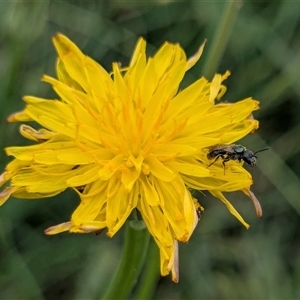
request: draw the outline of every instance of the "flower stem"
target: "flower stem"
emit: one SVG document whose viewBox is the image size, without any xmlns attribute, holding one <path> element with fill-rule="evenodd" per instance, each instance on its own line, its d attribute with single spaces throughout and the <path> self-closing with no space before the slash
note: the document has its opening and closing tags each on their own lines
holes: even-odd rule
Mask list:
<svg viewBox="0 0 300 300">
<path fill-rule="evenodd" d="M 151 239 L 147 256 L 146 263 L 144 268 L 145 272 L 143 274 L 141 280 L 140 278 L 140 283 L 137 288 L 136 293 L 133 298 L 134 299 L 142 299 L 144 300 L 149 299 L 153 299 L 153 296 L 156 288 L 157 282 L 158 282 L 160 278 L 159 261 L 159 250 L 157 245 L 154 240 L 155 239 Z"/>
<path fill-rule="evenodd" d="M 132 220 L 127 222 L 126 227 L 125 239 L 125 243 L 123 253 L 119 267 L 107 290 L 105 294 L 101 299 L 125 299 L 129 295 L 136 283 L 145 259 L 149 244 L 149 240 L 150 236 L 145 225 L 143 221 L 134 221 Z"/>
<path fill-rule="evenodd" d="M 241 5 L 240 1 L 227 0 L 222 17 L 221 17 L 218 25 L 210 48 L 202 70 L 203 75 L 208 79 L 212 79 L 213 75 L 216 71 L 218 67 L 228 42 L 235 19 L 238 11 Z"/>
</svg>

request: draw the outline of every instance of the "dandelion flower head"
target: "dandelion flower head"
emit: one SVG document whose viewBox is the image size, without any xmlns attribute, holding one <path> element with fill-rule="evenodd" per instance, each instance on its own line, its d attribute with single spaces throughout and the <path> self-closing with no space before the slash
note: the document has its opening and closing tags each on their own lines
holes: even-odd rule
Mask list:
<svg viewBox="0 0 300 300">
<path fill-rule="evenodd" d="M 160 266 L 162 275 L 172 274 L 174 281 L 178 281 L 178 241 L 187 243 L 198 221 L 198 214 L 201 207 L 191 194 L 191 189 L 209 192 L 226 204 L 227 208 L 248 228 L 247 224 L 222 193 L 241 190 L 253 199 L 249 188 L 252 183 L 251 175 L 237 162 L 227 162 L 225 175 L 222 163 L 217 163 L 208 168 L 207 149 L 215 144 L 231 144 L 258 128 L 258 122 L 249 116 L 258 108 L 258 102 L 250 98 L 233 103 L 217 102 L 227 90 L 222 82 L 229 76 L 229 72 L 215 75 L 211 82 L 202 77 L 181 91 L 179 87 L 185 74 L 198 60 L 202 54 L 203 44 L 194 56 L 188 59 L 179 44 L 166 43 L 151 57 L 146 57 L 146 42 L 142 38 L 138 40 L 129 65 L 123 68 L 117 63 L 113 63 L 111 74 L 89 57 L 83 54 L 75 44 L 61 33 L 52 38 L 58 54 L 56 70 L 58 79 L 43 75 L 42 80 L 50 84 L 58 96 L 56 100 L 25 96 L 26 107 L 23 111 L 15 113 L 7 119 L 12 122 L 22 122 L 35 121 L 39 129 L 23 124 L 19 130 L 24 137 L 33 141 L 33 146 L 6 147 L 6 154 L 14 157 L 0 177 L 0 184 L 5 186 L 0 194 L 0 205 L 10 197 L 31 199 L 55 196 L 70 187 L 79 194 L 80 202 L 69 220 L 46 230 L 46 234 L 55 234 L 65 231 L 80 233 L 96 232 L 106 228 L 108 236 L 112 237 L 122 226 L 133 210 L 137 209 L 159 248 L 161 261 Z"/>
</svg>

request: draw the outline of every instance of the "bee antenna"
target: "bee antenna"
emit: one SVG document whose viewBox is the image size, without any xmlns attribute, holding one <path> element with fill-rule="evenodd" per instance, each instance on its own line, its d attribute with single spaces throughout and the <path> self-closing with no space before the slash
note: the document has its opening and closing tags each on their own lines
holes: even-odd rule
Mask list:
<svg viewBox="0 0 300 300">
<path fill-rule="evenodd" d="M 262 149 L 255 152 L 254 155 L 259 152 L 265 151 L 270 149 L 270 147 L 269 147 Z"/>
</svg>

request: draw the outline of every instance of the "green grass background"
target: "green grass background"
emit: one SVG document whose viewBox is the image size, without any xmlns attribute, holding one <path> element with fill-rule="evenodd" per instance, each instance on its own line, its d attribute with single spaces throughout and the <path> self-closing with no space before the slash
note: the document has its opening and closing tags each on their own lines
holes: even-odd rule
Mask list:
<svg viewBox="0 0 300 300">
<path fill-rule="evenodd" d="M 180 43 L 189 57 L 193 54 L 204 39 L 209 39 L 202 59 L 189 73 L 183 83 L 183 87 L 204 74 L 210 76 L 215 65 L 220 73 L 230 70 L 232 74 L 226 83 L 228 90 L 223 99 L 232 102 L 251 96 L 261 101 L 261 110 L 254 114 L 260 122 L 260 129 L 240 142 L 254 151 L 270 145 L 271 151 L 260 153 L 257 167 L 250 170 L 254 179 L 253 190 L 262 204 L 264 215 L 262 219 L 257 219 L 251 201 L 240 192 L 226 195 L 252 226 L 247 231 L 217 199 L 199 194 L 199 199 L 205 209 L 200 222 L 188 244 L 180 244 L 180 283 L 172 283 L 170 277 L 141 277 L 129 299 L 300 299 L 300 216 L 300 154 L 300 100 L 300 1 L 240 1 L 235 3 L 237 8 L 230 18 L 232 26 L 220 26 L 229 4 L 224 1 L 165 1 L 58 1 L 0 2 L 0 147 L 29 144 L 18 133 L 19 124 L 7 124 L 6 116 L 25 107 L 21 97 L 27 94 L 46 98 L 55 96 L 48 85 L 39 81 L 43 74 L 53 75 L 56 55 L 50 38 L 59 31 L 72 39 L 82 50 L 109 70 L 113 61 L 121 62 L 125 66 L 128 62 L 136 41 L 141 36 L 146 37 L 150 56 L 166 40 Z M 55 236 L 45 236 L 43 231 L 48 227 L 68 220 L 79 200 L 74 192 L 68 191 L 55 198 L 32 201 L 11 199 L 0 208 L 0 299 L 92 299 L 101 298 L 117 267 L 121 256 L 124 232 L 123 228 L 112 240 L 105 236 L 63 234 Z M 214 47 L 223 54 L 219 63 L 209 59 Z M 9 159 L 0 149 L 0 167 L 2 171 Z M 153 263 L 149 254 L 147 261 L 153 267 Z M 216 47 L 221 40 L 224 44 L 224 53 L 221 45 Z"/>
</svg>

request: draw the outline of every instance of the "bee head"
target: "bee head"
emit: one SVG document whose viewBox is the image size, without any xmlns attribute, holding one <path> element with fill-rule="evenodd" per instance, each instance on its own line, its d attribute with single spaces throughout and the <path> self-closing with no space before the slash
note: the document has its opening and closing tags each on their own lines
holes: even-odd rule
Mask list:
<svg viewBox="0 0 300 300">
<path fill-rule="evenodd" d="M 245 150 L 243 155 L 243 159 L 246 163 L 252 167 L 256 166 L 257 157 L 255 156 L 255 152 L 254 154 L 251 150 Z"/>
<path fill-rule="evenodd" d="M 265 148 L 257 151 L 253 153 L 251 150 L 245 150 L 244 154 L 243 155 L 243 159 L 246 163 L 252 167 L 256 166 L 257 158 L 257 156 L 255 154 L 259 152 L 265 151 L 271 148 L 268 148 L 270 147 L 266 148 Z"/>
</svg>

